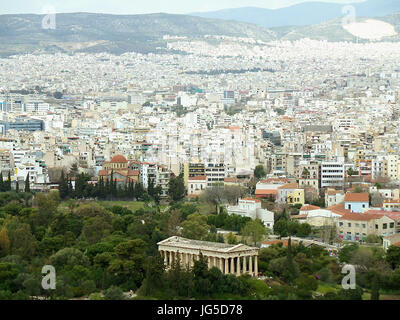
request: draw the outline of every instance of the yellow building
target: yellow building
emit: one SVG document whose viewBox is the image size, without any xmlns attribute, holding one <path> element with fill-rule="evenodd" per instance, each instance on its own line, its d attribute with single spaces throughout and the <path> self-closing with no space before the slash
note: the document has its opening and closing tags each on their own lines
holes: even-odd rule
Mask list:
<svg viewBox="0 0 400 320">
<path fill-rule="evenodd" d="M 292 192 L 288 193 L 287 202 L 288 204 L 293 205 L 300 204 L 304 205 L 305 203 L 305 196 L 304 189 L 297 189 Z"/>
<path fill-rule="evenodd" d="M 204 163 L 184 163 L 184 184 L 187 188 L 189 178 L 191 178 L 199 176 L 204 176 L 205 174 L 205 168 Z"/>
</svg>

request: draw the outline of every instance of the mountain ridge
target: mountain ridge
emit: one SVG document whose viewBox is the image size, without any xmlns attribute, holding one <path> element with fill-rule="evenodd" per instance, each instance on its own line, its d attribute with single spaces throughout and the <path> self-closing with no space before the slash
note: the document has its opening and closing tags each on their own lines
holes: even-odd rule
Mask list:
<svg viewBox="0 0 400 320">
<path fill-rule="evenodd" d="M 396 0 L 368 0 L 360 3 L 342 4 L 316 1 L 297 4 L 277 9 L 268 9 L 256 7 L 248 7 L 225 9 L 216 11 L 204 12 L 198 12 L 190 13 L 190 15 L 208 18 L 213 18 L 243 22 L 251 22 L 264 27 L 271 28 L 290 26 L 302 26 L 318 24 L 341 17 L 349 13 L 347 12 L 343 13 L 342 10 L 345 6 L 352 5 L 355 9 L 356 17 L 381 17 L 392 14 L 400 10 L 400 1 Z"/>
<path fill-rule="evenodd" d="M 27 14 L 19 15 L 12 14 L 0 15 L 0 40 L 2 44 L 0 48 L 0 56 L 31 53 L 50 53 L 61 52 L 65 53 L 84 52 L 94 53 L 105 52 L 120 54 L 127 52 L 150 53 L 161 53 L 168 52 L 167 45 L 168 40 L 163 39 L 165 35 L 185 37 L 207 41 L 216 41 L 211 39 L 205 40 L 204 36 L 209 35 L 251 38 L 267 42 L 277 40 L 298 40 L 304 38 L 332 41 L 357 41 L 356 37 L 344 29 L 341 24 L 341 19 L 337 18 L 316 25 L 306 26 L 288 26 L 268 29 L 254 24 L 182 15 L 175 15 L 160 13 L 145 15 L 114 15 L 82 12 L 74 13 L 56 14 L 56 30 L 42 30 L 42 22 L 44 15 Z M 400 12 L 377 19 L 394 26 L 398 34 L 392 37 L 384 38 L 383 41 L 400 41 Z M 359 23 L 369 18 L 358 18 Z"/>
</svg>

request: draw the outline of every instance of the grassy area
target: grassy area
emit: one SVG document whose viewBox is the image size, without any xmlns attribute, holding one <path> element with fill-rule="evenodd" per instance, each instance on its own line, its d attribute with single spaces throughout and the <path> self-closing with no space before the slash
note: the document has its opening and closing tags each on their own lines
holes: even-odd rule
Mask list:
<svg viewBox="0 0 400 320">
<path fill-rule="evenodd" d="M 144 202 L 136 201 L 99 201 L 98 203 L 103 206 L 105 207 L 109 207 L 118 206 L 126 208 L 134 212 L 139 209 L 143 208 L 145 205 L 145 203 Z"/>
<path fill-rule="evenodd" d="M 200 214 L 204 214 L 209 215 L 207 214 L 215 213 L 216 207 L 208 203 L 207 203 L 200 202 L 196 203 L 197 207 L 198 207 L 199 211 Z"/>
<path fill-rule="evenodd" d="M 400 295 L 392 294 L 380 294 L 380 300 L 400 300 Z M 370 300 L 371 298 L 371 293 L 369 292 L 365 292 L 363 295 L 363 300 Z"/>
<path fill-rule="evenodd" d="M 337 291 L 337 286 L 335 285 L 331 285 L 326 283 L 320 282 L 322 283 L 319 283 L 317 291 L 318 292 L 325 295 L 326 293 L 331 292 L 336 293 Z"/>
</svg>

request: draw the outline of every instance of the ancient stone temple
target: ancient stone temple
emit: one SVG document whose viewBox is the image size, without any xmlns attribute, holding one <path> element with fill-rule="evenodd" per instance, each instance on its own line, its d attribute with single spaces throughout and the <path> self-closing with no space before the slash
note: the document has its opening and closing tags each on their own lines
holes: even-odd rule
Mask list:
<svg viewBox="0 0 400 320">
<path fill-rule="evenodd" d="M 243 244 L 234 245 L 186 239 L 180 237 L 174 236 L 158 243 L 158 248 L 160 253 L 168 270 L 178 258 L 182 266 L 192 267 L 195 260 L 199 260 L 201 254 L 207 259 L 209 268 L 216 267 L 220 269 L 223 274 L 234 274 L 238 276 L 245 274 L 249 274 L 253 276 L 258 276 L 258 255 L 259 249 L 255 247 L 250 247 Z"/>
</svg>

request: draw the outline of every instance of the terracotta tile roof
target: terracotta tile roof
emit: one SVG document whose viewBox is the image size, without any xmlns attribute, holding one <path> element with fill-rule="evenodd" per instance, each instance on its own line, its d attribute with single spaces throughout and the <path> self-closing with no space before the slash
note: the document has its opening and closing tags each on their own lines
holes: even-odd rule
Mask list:
<svg viewBox="0 0 400 320">
<path fill-rule="evenodd" d="M 330 195 L 343 194 L 343 191 L 339 190 L 336 190 L 328 189 L 327 194 Z"/>
<path fill-rule="evenodd" d="M 197 176 L 188 178 L 188 181 L 206 181 L 207 179 L 205 175 L 201 176 Z"/>
<path fill-rule="evenodd" d="M 289 180 L 285 178 L 270 178 L 268 179 L 259 181 L 261 182 L 259 183 L 268 184 L 281 184 L 281 183 L 285 184 L 289 183 Z"/>
<path fill-rule="evenodd" d="M 111 163 L 126 163 L 128 162 L 126 158 L 122 155 L 117 155 L 112 158 Z"/>
<path fill-rule="evenodd" d="M 257 195 L 278 195 L 278 190 L 268 189 L 257 189 L 255 193 Z"/>
<path fill-rule="evenodd" d="M 243 198 L 239 200 L 251 201 L 254 201 L 258 203 L 261 202 L 260 200 L 252 198 Z"/>
<path fill-rule="evenodd" d="M 262 242 L 262 244 L 267 245 L 275 245 L 280 243 L 284 244 L 282 245 L 286 247 L 288 246 L 288 240 L 270 240 L 272 241 L 268 241 Z"/>
<path fill-rule="evenodd" d="M 108 176 L 109 174 L 107 170 L 100 170 L 98 173 L 99 176 Z"/>
<path fill-rule="evenodd" d="M 325 209 L 329 210 L 334 213 L 341 215 L 343 215 L 347 213 L 351 213 L 351 211 L 346 209 L 345 210 L 344 203 L 342 203 L 340 204 L 334 205 L 327 208 Z"/>
<path fill-rule="evenodd" d="M 380 210 L 370 210 L 364 213 L 367 214 L 373 214 L 378 215 L 385 216 L 395 221 L 396 221 L 400 220 L 400 212 L 396 212 Z"/>
<path fill-rule="evenodd" d="M 239 181 L 237 178 L 233 177 L 226 177 L 225 179 L 224 177 L 224 182 L 233 183 L 235 183 Z"/>
<path fill-rule="evenodd" d="M 345 202 L 369 202 L 369 194 L 367 193 L 346 193 L 345 198 Z"/>
<path fill-rule="evenodd" d="M 380 219 L 384 216 L 375 214 L 349 213 L 344 214 L 339 220 L 343 220 L 362 221 L 368 221 L 376 219 Z"/>
<path fill-rule="evenodd" d="M 305 206 L 301 207 L 300 211 L 310 211 L 314 210 L 321 209 L 319 206 L 309 205 L 303 205 Z"/>
<path fill-rule="evenodd" d="M 138 170 L 128 170 L 128 174 L 126 175 L 131 176 L 138 176 L 140 175 L 140 171 Z"/>
<path fill-rule="evenodd" d="M 298 188 L 298 184 L 296 183 L 289 183 L 291 184 L 286 184 L 278 188 L 279 189 L 296 189 Z"/>
</svg>

